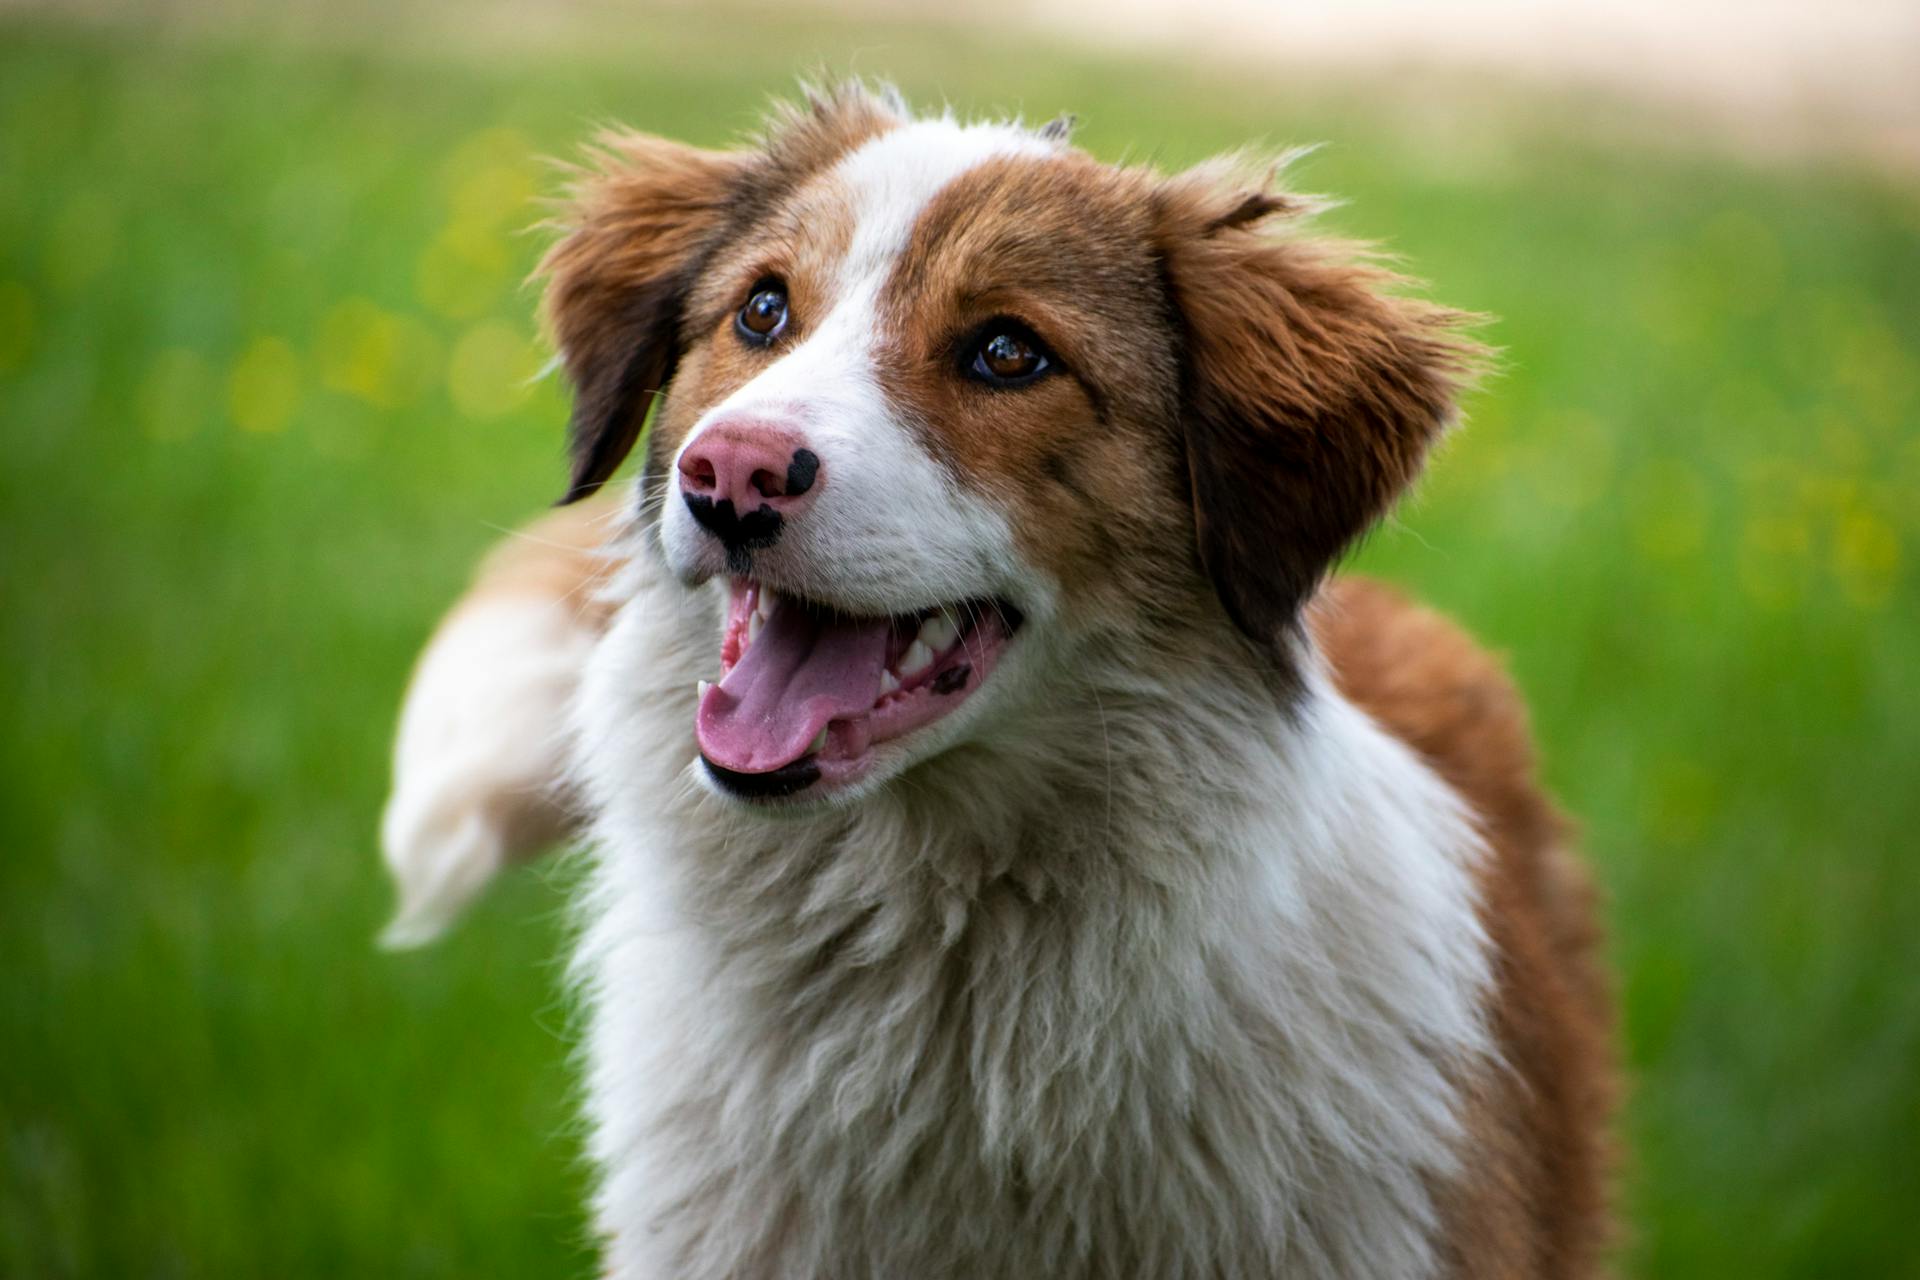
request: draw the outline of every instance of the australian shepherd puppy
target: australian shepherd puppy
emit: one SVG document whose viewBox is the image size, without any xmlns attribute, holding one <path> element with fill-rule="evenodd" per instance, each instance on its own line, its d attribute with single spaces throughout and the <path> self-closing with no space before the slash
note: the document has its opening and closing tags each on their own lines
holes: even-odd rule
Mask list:
<svg viewBox="0 0 1920 1280">
<path fill-rule="evenodd" d="M 766 1277 L 1563 1277 L 1595 1274 L 1604 1244 L 1611 1031 L 1589 886 L 1534 772 L 1522 705 L 1495 663 L 1446 622 L 1377 586 L 1323 577 L 1416 476 L 1476 358 L 1455 313 L 1410 299 L 1351 250 L 1302 233 L 1303 202 L 1236 162 L 1168 176 L 1100 163 L 1068 145 L 1064 130 L 913 117 L 891 94 L 850 87 L 812 93 L 748 149 L 712 152 L 627 133 L 603 138 L 544 265 L 546 314 L 573 389 L 571 501 L 596 493 L 638 446 L 638 486 L 566 509 L 501 551 L 428 649 L 404 712 L 385 840 L 404 893 L 396 941 L 427 937 L 503 862 L 585 823 L 592 861 L 578 969 L 591 1011 L 588 1095 L 608 1274 L 625 1280 Z"/>
</svg>

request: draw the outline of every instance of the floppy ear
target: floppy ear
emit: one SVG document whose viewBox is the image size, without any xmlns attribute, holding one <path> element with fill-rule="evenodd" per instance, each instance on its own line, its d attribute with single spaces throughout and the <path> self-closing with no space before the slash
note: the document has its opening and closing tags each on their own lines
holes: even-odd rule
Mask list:
<svg viewBox="0 0 1920 1280">
<path fill-rule="evenodd" d="M 1385 292 L 1397 279 L 1330 242 L 1275 237 L 1266 224 L 1308 212 L 1309 204 L 1228 179 L 1223 169 L 1207 167 L 1170 179 L 1156 190 L 1155 217 L 1167 279 L 1184 331 L 1183 429 L 1199 555 L 1231 619 L 1251 637 L 1269 643 L 1298 620 L 1301 607 L 1341 551 L 1380 516 L 1417 474 L 1427 449 L 1445 427 L 1479 350 L 1455 332 L 1464 315 Z"/>
<path fill-rule="evenodd" d="M 727 224 L 728 213 L 753 161 L 748 153 L 706 151 L 642 134 L 603 134 L 594 153 L 595 166 L 576 184 L 560 224 L 568 234 L 545 255 L 536 273 L 547 281 L 542 310 L 576 392 L 569 432 L 571 479 L 563 504 L 584 497 L 608 480 L 637 441 L 651 396 L 669 381 L 680 354 L 680 322 L 686 292 Z"/>
</svg>

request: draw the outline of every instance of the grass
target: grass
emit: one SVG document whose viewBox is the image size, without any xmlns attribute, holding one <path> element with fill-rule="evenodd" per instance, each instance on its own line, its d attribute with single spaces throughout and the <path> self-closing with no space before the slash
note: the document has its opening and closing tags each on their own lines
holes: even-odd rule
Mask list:
<svg viewBox="0 0 1920 1280">
<path fill-rule="evenodd" d="M 854 34 L 793 20 L 743 40 L 741 23 L 682 15 L 655 39 L 445 55 L 404 41 L 319 44 L 0 21 L 0 848 L 0 1276 L 586 1275 L 563 999 L 561 889 L 539 872 L 514 875 L 446 945 L 398 958 L 370 946 L 389 902 L 373 845 L 390 725 L 412 654 L 484 545 L 558 492 L 561 392 L 523 382 L 540 364 L 520 280 L 537 251 L 530 201 L 589 123 L 612 117 L 711 144 L 727 140 L 814 58 L 897 74 L 911 92 L 977 109 L 1076 110 L 1090 149 L 1177 164 L 1247 140 L 1332 140 L 1299 179 L 1353 200 L 1332 225 L 1391 243 L 1451 302 L 1492 313 L 1505 362 L 1420 495 L 1360 558 L 1460 616 L 1509 658 L 1533 702 L 1548 769 L 1609 889 L 1632 1075 L 1629 1273 L 1651 1277 L 1920 1275 L 1911 1208 L 1920 1202 L 1920 859 L 1920 196 L 1868 175 L 1750 167 L 1592 126 L 1577 103 L 1447 110 L 1335 86 L 1286 87 L 891 30 Z"/>
</svg>

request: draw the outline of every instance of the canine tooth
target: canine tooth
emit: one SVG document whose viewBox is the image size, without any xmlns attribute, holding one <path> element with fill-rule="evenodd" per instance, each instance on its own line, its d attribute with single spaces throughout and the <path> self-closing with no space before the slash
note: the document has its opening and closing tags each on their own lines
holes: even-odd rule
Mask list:
<svg viewBox="0 0 1920 1280">
<path fill-rule="evenodd" d="M 708 692 L 713 686 L 711 682 L 702 679 L 697 681 L 696 686 L 696 692 L 697 700 L 703 701 Z"/>
<path fill-rule="evenodd" d="M 827 743 L 828 733 L 827 728 L 823 727 L 809 745 L 807 749 L 809 753 L 817 753 L 824 749 Z"/>
<path fill-rule="evenodd" d="M 921 639 L 916 638 L 899 660 L 898 669 L 901 677 L 910 677 L 925 671 L 932 663 L 935 654 Z"/>
<path fill-rule="evenodd" d="M 918 639 L 927 646 L 930 651 L 936 654 L 947 650 L 958 638 L 957 628 L 944 612 L 933 614 L 923 621 L 919 630 Z"/>
<path fill-rule="evenodd" d="M 751 645 L 757 638 L 765 624 L 765 618 L 760 612 L 756 611 L 749 618 L 746 630 L 747 643 Z"/>
<path fill-rule="evenodd" d="M 884 697 L 899 690 L 901 686 L 899 681 L 890 670 L 882 669 L 879 686 L 879 696 Z"/>
</svg>

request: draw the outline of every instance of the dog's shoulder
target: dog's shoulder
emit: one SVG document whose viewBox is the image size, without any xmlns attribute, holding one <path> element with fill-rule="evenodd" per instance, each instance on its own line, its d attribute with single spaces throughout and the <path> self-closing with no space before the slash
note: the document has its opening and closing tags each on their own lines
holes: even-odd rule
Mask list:
<svg viewBox="0 0 1920 1280">
<path fill-rule="evenodd" d="M 611 496 L 555 509 L 491 548 L 476 574 L 473 588 L 461 602 L 463 606 L 519 597 L 534 597 L 565 604 L 581 617 L 583 625 L 603 629 L 614 610 L 610 597 L 600 589 L 611 575 L 615 563 L 606 546 L 618 529 L 619 508 Z"/>
<path fill-rule="evenodd" d="M 1536 755 L 1525 701 L 1498 658 L 1445 616 L 1376 581 L 1344 575 L 1325 584 L 1309 613 L 1310 628 L 1341 694 L 1414 751 L 1468 804 L 1488 842 L 1491 857 L 1481 870 L 1482 896 L 1495 911 L 1513 907 L 1516 893 L 1552 936 L 1557 949 L 1583 965 L 1595 945 L 1591 878 L 1572 853 L 1573 825 L 1558 811 L 1537 778 Z"/>
<path fill-rule="evenodd" d="M 1483 821 L 1537 847 L 1559 834 L 1558 820 L 1534 782 L 1535 756 L 1525 703 L 1501 663 L 1454 622 L 1378 581 L 1346 575 L 1328 581 L 1309 610 L 1309 626 L 1341 694 L 1419 754 L 1470 804 Z"/>
<path fill-rule="evenodd" d="M 1503 962 L 1490 1013 L 1504 1062 L 1511 1070 L 1475 1088 L 1466 1121 L 1483 1163 L 1447 1200 L 1452 1269 L 1461 1275 L 1583 1274 L 1606 1245 L 1605 1129 L 1616 1084 L 1607 1045 L 1611 1001 L 1598 960 L 1600 944 L 1592 881 L 1572 849 L 1571 828 L 1536 781 L 1536 759 L 1525 703 L 1500 661 L 1448 618 L 1375 581 L 1346 576 L 1327 583 L 1310 613 L 1311 630 L 1342 694 L 1421 756 L 1470 805 L 1487 840 L 1488 855 L 1478 873 L 1482 920 Z"/>
</svg>

